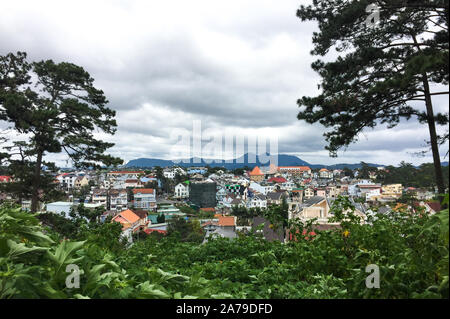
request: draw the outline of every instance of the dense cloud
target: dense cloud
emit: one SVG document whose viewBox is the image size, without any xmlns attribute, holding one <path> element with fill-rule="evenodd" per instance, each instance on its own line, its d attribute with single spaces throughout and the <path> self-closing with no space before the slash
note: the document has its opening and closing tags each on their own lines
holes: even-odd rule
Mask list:
<svg viewBox="0 0 450 319">
<path fill-rule="evenodd" d="M 296 0 L 270 1 L 255 0 L 241 1 L 212 1 L 202 0 L 169 2 L 153 1 L 105 1 L 53 1 L 5 2 L 0 13 L 0 55 L 19 50 L 26 51 L 32 60 L 51 59 L 58 61 L 68 61 L 81 65 L 95 78 L 97 86 L 103 90 L 110 102 L 109 106 L 117 111 L 118 130 L 115 136 L 104 138 L 117 144 L 110 152 L 126 160 L 141 157 L 170 158 L 175 142 L 172 135 L 177 128 L 192 131 L 192 122 L 198 119 L 213 137 L 220 135 L 278 137 L 279 153 L 295 154 L 312 163 L 358 162 L 363 161 L 397 165 L 401 160 L 416 163 L 431 161 L 431 156 L 420 158 L 412 154 L 421 150 L 428 135 L 427 127 L 414 122 L 404 123 L 389 132 L 383 126 L 366 132 L 337 159 L 329 158 L 323 136 L 324 128 L 319 125 L 310 125 L 296 120 L 297 109 L 296 100 L 303 95 L 316 95 L 319 78 L 309 67 L 316 58 L 309 55 L 312 48 L 311 37 L 316 25 L 302 22 L 294 15 L 300 3 Z M 436 108 L 444 111 L 448 104 L 444 99 L 435 99 Z M 63 164 L 65 157 L 59 155 L 50 157 Z M 212 157 L 230 155 L 223 153 Z"/>
</svg>

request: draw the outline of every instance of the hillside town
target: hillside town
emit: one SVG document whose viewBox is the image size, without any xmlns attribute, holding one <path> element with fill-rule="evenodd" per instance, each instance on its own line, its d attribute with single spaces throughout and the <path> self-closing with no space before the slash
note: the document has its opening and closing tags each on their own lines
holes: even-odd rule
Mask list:
<svg viewBox="0 0 450 319">
<path fill-rule="evenodd" d="M 345 170 L 312 169 L 307 166 L 278 166 L 272 165 L 265 167 L 256 166 L 249 170 L 231 171 L 221 168 L 199 167 L 185 168 L 177 167 L 155 168 L 147 170 L 73 171 L 60 172 L 54 176 L 54 182 L 59 190 L 65 194 L 65 200 L 54 202 L 40 202 L 39 212 L 50 212 L 69 218 L 71 209 L 81 205 L 88 209 L 102 209 L 101 221 L 116 222 L 122 224 L 122 234 L 131 244 L 134 234 L 138 232 L 166 234 L 169 220 L 176 217 L 188 220 L 197 220 L 206 233 L 205 239 L 214 235 L 231 238 L 235 238 L 239 232 L 248 232 L 264 223 L 263 236 L 269 240 L 279 240 L 283 242 L 291 239 L 290 234 L 278 233 L 270 227 L 270 222 L 262 216 L 255 216 L 250 220 L 237 216 L 236 211 L 242 209 L 262 211 L 273 205 L 281 205 L 283 200 L 288 209 L 288 219 L 313 220 L 318 229 L 329 229 L 340 225 L 328 220 L 333 216 L 331 209 L 336 198 L 340 196 L 349 198 L 355 209 L 355 214 L 364 222 L 371 213 L 386 213 L 407 205 L 400 200 L 406 195 L 413 199 L 411 209 L 421 207 L 431 215 L 441 210 L 439 202 L 433 201 L 437 192 L 427 189 L 419 189 L 400 184 L 389 184 L 383 185 L 375 182 L 376 173 L 371 172 L 368 179 L 358 178 L 359 170 L 350 171 L 352 176 L 347 176 Z M 0 183 L 9 183 L 13 181 L 11 176 L 0 176 Z M 1 201 L 15 201 L 9 194 L 2 194 Z M 24 199 L 21 203 L 23 209 L 28 210 L 31 202 Z M 378 167 L 377 171 L 383 171 L 385 167 Z"/>
</svg>

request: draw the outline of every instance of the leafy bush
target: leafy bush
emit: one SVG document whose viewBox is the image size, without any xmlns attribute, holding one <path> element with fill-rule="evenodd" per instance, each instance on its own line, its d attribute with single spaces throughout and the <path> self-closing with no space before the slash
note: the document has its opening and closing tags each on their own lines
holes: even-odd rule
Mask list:
<svg viewBox="0 0 450 319">
<path fill-rule="evenodd" d="M 120 232 L 115 223 L 85 225 L 83 230 L 77 233 L 77 239 L 63 240 L 61 235 L 48 227 L 40 225 L 36 216 L 10 207 L 0 207 L 0 298 L 7 298 L 448 298 L 449 286 L 448 282 L 449 262 L 448 244 L 449 240 L 448 209 L 430 217 L 422 212 L 416 213 L 401 210 L 388 215 L 376 215 L 368 218 L 367 223 L 361 224 L 346 201 L 341 198 L 333 209 L 335 219 L 341 223 L 341 228 L 328 231 L 315 231 L 317 235 L 306 240 L 299 235 L 296 241 L 287 243 L 269 242 L 252 234 L 234 239 L 217 238 L 202 244 L 188 237 L 167 236 L 162 238 L 148 236 L 125 249 L 120 243 Z M 380 266 L 380 289 L 368 289 L 365 285 L 367 274 L 364 269 L 371 263 Z M 76 264 L 81 271 L 79 288 L 67 288 L 65 281 L 69 273 L 65 271 L 68 264 Z M 287 226 L 307 229 L 312 226 L 296 222 Z M 195 233 L 196 226 L 191 225 Z"/>
</svg>

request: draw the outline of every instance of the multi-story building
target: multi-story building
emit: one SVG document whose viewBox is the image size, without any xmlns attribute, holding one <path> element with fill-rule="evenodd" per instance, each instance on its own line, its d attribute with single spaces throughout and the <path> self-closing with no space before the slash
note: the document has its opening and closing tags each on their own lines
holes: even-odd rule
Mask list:
<svg viewBox="0 0 450 319">
<path fill-rule="evenodd" d="M 60 184 L 61 188 L 67 191 L 68 191 L 74 188 L 75 182 L 75 181 L 77 178 L 78 177 L 74 174 L 70 173 L 65 173 L 58 175 L 56 178 Z"/>
<path fill-rule="evenodd" d="M 175 186 L 174 198 L 188 198 L 189 196 L 189 185 L 185 183 L 180 183 Z"/>
<path fill-rule="evenodd" d="M 403 190 L 402 184 L 388 184 L 390 185 L 386 185 L 382 186 L 382 196 L 385 197 L 391 197 L 398 198 L 402 196 Z"/>
<path fill-rule="evenodd" d="M 122 189 L 121 190 L 117 189 L 113 189 L 109 190 L 109 210 L 117 211 L 121 211 L 127 208 L 128 200 L 128 193 L 126 190 Z"/>
<path fill-rule="evenodd" d="M 311 175 L 311 168 L 307 166 L 280 166 L 279 165 L 278 170 L 280 173 L 288 173 L 294 175 L 300 175 L 302 176 Z"/>
<path fill-rule="evenodd" d="M 89 181 L 86 176 L 79 176 L 75 179 L 74 184 L 74 188 L 76 188 L 78 189 L 83 187 L 89 184 Z"/>
<path fill-rule="evenodd" d="M 152 210 L 156 210 L 156 193 L 154 189 L 146 188 L 140 188 L 136 189 L 133 189 L 132 191 L 134 199 L 133 202 L 134 207 L 139 209 Z"/>
<path fill-rule="evenodd" d="M 333 177 L 333 172 L 328 170 L 329 169 L 323 168 L 321 169 L 320 169 L 319 173 L 319 177 L 325 179 L 332 179 Z"/>
<path fill-rule="evenodd" d="M 250 198 L 247 201 L 247 208 L 258 208 L 256 207 L 262 208 L 266 208 L 267 206 L 267 201 L 265 196 L 261 194 L 257 194 L 255 195 L 254 195 Z"/>
<path fill-rule="evenodd" d="M 107 207 L 108 199 L 108 191 L 105 189 L 94 189 L 92 192 L 92 202 L 95 204 L 100 204 L 104 206 L 105 208 Z"/>
</svg>

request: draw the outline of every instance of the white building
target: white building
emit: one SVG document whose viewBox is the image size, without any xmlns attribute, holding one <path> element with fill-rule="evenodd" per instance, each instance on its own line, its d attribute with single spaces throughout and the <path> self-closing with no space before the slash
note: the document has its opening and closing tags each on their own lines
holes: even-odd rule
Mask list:
<svg viewBox="0 0 450 319">
<path fill-rule="evenodd" d="M 175 186 L 175 190 L 174 197 L 177 198 L 188 198 L 189 196 L 189 187 L 187 184 L 183 183 L 180 183 Z"/>
<path fill-rule="evenodd" d="M 255 195 L 251 198 L 247 200 L 247 207 L 250 208 L 255 208 L 257 207 L 262 208 L 266 208 L 267 206 L 267 201 L 265 196 L 263 195 L 258 194 L 256 195 Z"/>
<path fill-rule="evenodd" d="M 175 171 L 169 170 L 167 170 L 163 172 L 164 177 L 167 178 L 171 179 L 175 178 Z"/>
<path fill-rule="evenodd" d="M 143 209 L 152 210 L 156 209 L 156 193 L 154 189 L 138 188 L 140 189 L 134 189 L 132 190 L 134 198 L 134 202 L 133 203 L 135 208 Z"/>
</svg>

